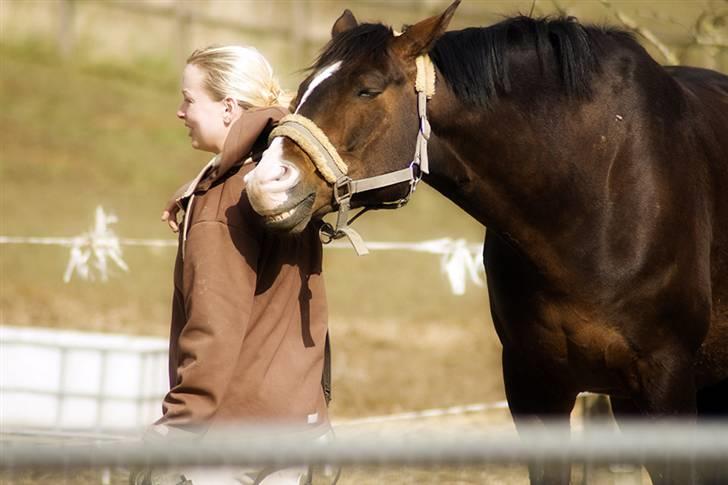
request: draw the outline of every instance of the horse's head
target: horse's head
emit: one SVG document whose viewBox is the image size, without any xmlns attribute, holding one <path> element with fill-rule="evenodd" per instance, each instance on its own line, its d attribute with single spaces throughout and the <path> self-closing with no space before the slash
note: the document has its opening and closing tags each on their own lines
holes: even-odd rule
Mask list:
<svg viewBox="0 0 728 485">
<path fill-rule="evenodd" d="M 368 207 L 400 202 L 408 196 L 414 181 L 419 179 L 419 167 L 411 167 L 422 121 L 418 115 L 418 95 L 415 89 L 416 59 L 427 52 L 445 30 L 460 0 L 456 0 L 444 13 L 419 22 L 398 35 L 382 24 L 359 24 L 348 9 L 333 25 L 332 38 L 313 67 L 312 73 L 300 86 L 294 102 L 295 114 L 282 122 L 272 135 L 272 142 L 256 168 L 246 177 L 248 196 L 253 207 L 264 219 L 269 228 L 285 231 L 301 231 L 312 217 L 320 217 L 341 207 Z M 370 179 L 376 176 L 392 173 L 396 175 Z"/>
</svg>

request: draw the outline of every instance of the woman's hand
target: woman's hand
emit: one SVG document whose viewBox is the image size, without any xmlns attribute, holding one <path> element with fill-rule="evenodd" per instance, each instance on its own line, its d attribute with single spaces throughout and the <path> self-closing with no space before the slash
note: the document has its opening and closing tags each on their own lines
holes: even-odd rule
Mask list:
<svg viewBox="0 0 728 485">
<path fill-rule="evenodd" d="M 179 231 L 179 224 L 177 216 L 181 208 L 179 201 L 185 195 L 188 188 L 194 180 L 186 183 L 179 187 L 165 206 L 161 218 L 162 222 L 166 222 L 173 232 L 176 233 Z"/>
<path fill-rule="evenodd" d="M 179 224 L 177 220 L 177 215 L 180 209 L 175 199 L 171 199 L 167 204 L 161 216 L 161 221 L 166 222 L 173 232 L 176 233 L 179 231 Z"/>
</svg>

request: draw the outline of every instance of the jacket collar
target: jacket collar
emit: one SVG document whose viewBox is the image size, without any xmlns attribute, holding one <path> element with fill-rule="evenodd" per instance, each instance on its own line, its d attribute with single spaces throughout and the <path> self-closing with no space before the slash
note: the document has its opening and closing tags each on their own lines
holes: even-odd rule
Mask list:
<svg viewBox="0 0 728 485">
<path fill-rule="evenodd" d="M 192 181 L 178 189 L 173 198 L 180 208 L 185 209 L 191 195 L 205 193 L 233 167 L 252 162 L 251 156 L 261 152 L 266 148 L 269 134 L 275 124 L 289 112 L 281 106 L 275 106 L 266 108 L 255 108 L 246 110 L 231 127 L 224 144 L 222 152 L 211 159 Z"/>
</svg>

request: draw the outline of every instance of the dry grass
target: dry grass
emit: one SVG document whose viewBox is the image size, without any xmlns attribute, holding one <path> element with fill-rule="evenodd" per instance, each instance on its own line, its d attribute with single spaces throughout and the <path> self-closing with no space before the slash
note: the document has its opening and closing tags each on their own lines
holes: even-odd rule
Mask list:
<svg viewBox="0 0 728 485">
<path fill-rule="evenodd" d="M 332 326 L 334 395 L 332 414 L 334 419 L 385 414 L 499 400 L 504 398 L 500 368 L 500 348 L 491 326 L 481 322 L 411 322 L 388 319 L 377 321 L 371 320 L 333 321 Z"/>
<path fill-rule="evenodd" d="M 2 61 L 0 72 L 0 215 L 0 234 L 18 236 L 74 236 L 88 229 L 97 203 L 120 216 L 116 232 L 125 237 L 174 238 L 158 220 L 158 213 L 170 192 L 194 173 L 206 157 L 191 150 L 174 114 L 178 97 L 166 74 L 140 74 L 106 66 L 60 65 L 48 57 L 22 49 L 0 46 Z M 325 261 L 333 350 L 334 399 L 331 411 L 333 420 L 341 422 L 351 418 L 503 400 L 499 345 L 490 320 L 485 289 L 470 287 L 466 296 L 452 296 L 436 256 L 398 252 L 377 252 L 359 259 L 351 251 L 327 250 Z M 69 253 L 64 248 L 39 246 L 0 246 L 0 324 L 38 326 L 146 335 L 167 336 L 174 249 L 128 248 L 123 256 L 131 268 L 131 274 L 118 273 L 108 282 L 61 281 Z M 419 189 L 410 206 L 398 211 L 367 215 L 356 227 L 369 240 L 412 241 L 458 236 L 473 242 L 482 240 L 483 228 L 427 187 Z M 340 484 L 393 483 L 526 484 L 525 467 L 449 468 L 345 469 Z M 53 473 L 35 471 L 0 474 L 1 484 L 90 484 L 101 482 L 100 472 L 84 470 Z M 453 429 L 513 425 L 507 412 L 496 412 L 439 419 L 438 423 Z M 110 476 L 111 484 L 126 484 L 126 474 L 115 469 Z M 122 83 L 114 73 L 125 72 Z"/>
<path fill-rule="evenodd" d="M 178 102 L 177 88 L 168 87 L 168 76 L 161 74 L 157 84 L 131 74 L 123 81 L 107 71 L 82 65 L 63 65 L 17 48 L 2 46 L 0 78 L 0 179 L 1 234 L 15 236 L 75 236 L 91 228 L 94 208 L 99 204 L 120 218 L 114 229 L 121 237 L 174 239 L 159 219 L 160 209 L 176 187 L 193 176 L 208 157 L 189 148 L 183 127 L 173 116 Z M 126 248 L 124 256 L 132 270 L 129 276 L 120 272 L 107 283 L 72 282 L 66 286 L 61 280 L 68 258 L 68 251 L 57 246 L 0 246 L 2 324 L 55 326 L 141 334 L 166 335 L 168 322 L 174 249 Z M 359 260 L 350 251 L 332 250 L 326 255 L 326 271 L 333 318 L 356 315 L 368 318 L 454 320 L 485 314 L 483 289 L 459 298 L 450 295 L 436 256 L 380 253 Z M 427 188 L 420 190 L 411 205 L 399 211 L 367 215 L 357 226 L 368 240 L 412 241 L 450 236 L 481 241 L 484 229 L 443 198 Z"/>
</svg>

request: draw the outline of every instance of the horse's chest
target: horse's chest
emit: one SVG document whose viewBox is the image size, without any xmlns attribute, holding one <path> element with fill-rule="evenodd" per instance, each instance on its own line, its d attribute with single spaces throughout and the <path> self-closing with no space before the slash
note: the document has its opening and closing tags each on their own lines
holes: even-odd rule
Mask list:
<svg viewBox="0 0 728 485">
<path fill-rule="evenodd" d="M 561 303 L 545 302 L 539 305 L 537 322 L 531 327 L 533 347 L 527 350 L 543 364 L 550 367 L 556 372 L 569 376 L 570 380 L 589 390 L 605 390 L 619 386 L 633 367 L 635 356 L 623 335 L 603 320 L 579 311 L 578 306 Z"/>
</svg>

